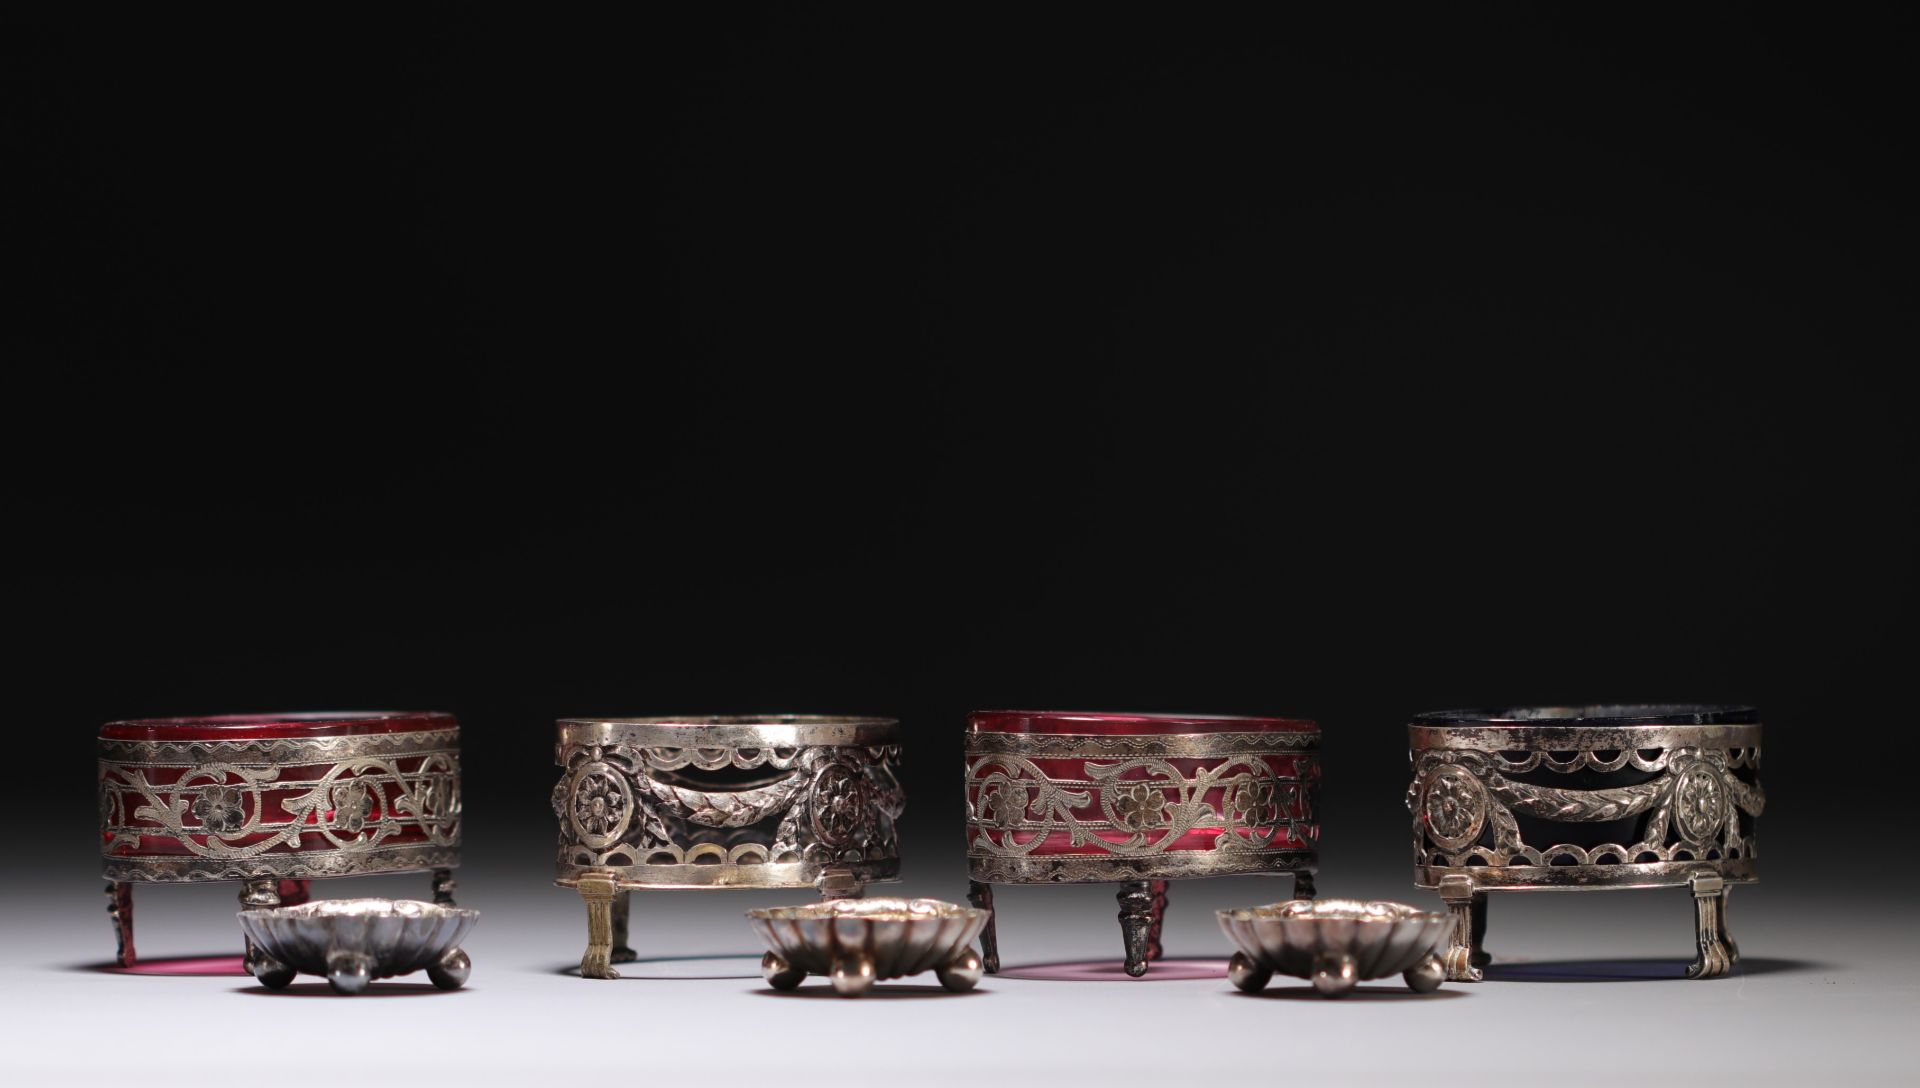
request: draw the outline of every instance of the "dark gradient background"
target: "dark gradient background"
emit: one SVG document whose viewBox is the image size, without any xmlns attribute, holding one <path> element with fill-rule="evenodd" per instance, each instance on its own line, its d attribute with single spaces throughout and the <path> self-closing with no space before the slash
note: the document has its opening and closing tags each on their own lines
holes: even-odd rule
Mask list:
<svg viewBox="0 0 1920 1088">
<path fill-rule="evenodd" d="M 1824 904 L 1895 903 L 1886 850 L 1906 804 L 1915 536 L 1910 398 L 1915 285 L 1912 16 L 1649 10 L 1634 18 L 1510 7 L 1345 21 L 1062 10 L 806 8 L 696 18 L 420 11 L 342 22 L 311 13 L 44 19 L 0 27 L 0 130 L 9 195 L 0 240 L 8 417 L 16 722 L 35 762 L 15 783 L 8 914 L 98 930 L 73 949 L 35 942 L 29 961 L 70 965 L 111 951 L 93 871 L 92 731 L 112 717 L 389 706 L 454 711 L 466 727 L 467 902 L 523 905 L 529 962 L 558 968 L 579 950 L 578 908 L 551 887 L 551 721 L 558 716 L 787 710 L 897 715 L 909 746 L 908 892 L 961 894 L 960 729 L 968 709 L 1013 706 L 1265 713 L 1315 717 L 1327 731 L 1323 892 L 1407 896 L 1405 720 L 1413 711 L 1496 703 L 1677 700 L 1755 703 L 1768 723 L 1762 888 L 1736 894 L 1735 937 Z M 1657 953 L 1688 954 L 1690 909 L 1674 902 L 1531 900 L 1511 913 L 1628 947 L 1639 918 L 1661 918 Z M 1282 887 L 1234 881 L 1175 894 L 1215 906 L 1279 896 Z M 1089 950 L 1118 949 L 1108 897 L 1079 908 Z M 1007 900 L 1009 957 L 1033 958 L 1013 912 L 1049 912 L 1041 892 Z M 188 915 L 158 905 L 142 945 L 166 952 Z M 1219 952 L 1205 913 L 1186 914 L 1195 954 Z"/>
</svg>

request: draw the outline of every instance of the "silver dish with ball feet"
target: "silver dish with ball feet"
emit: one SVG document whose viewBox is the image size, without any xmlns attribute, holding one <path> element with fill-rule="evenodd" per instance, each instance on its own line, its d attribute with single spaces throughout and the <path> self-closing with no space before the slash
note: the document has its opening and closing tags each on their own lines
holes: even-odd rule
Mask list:
<svg viewBox="0 0 1920 1088">
<path fill-rule="evenodd" d="M 359 994 L 374 980 L 425 970 L 433 984 L 444 991 L 458 989 L 470 976 L 471 962 L 459 945 L 479 918 L 476 910 L 408 900 L 363 898 L 315 901 L 297 906 L 240 911 L 238 919 L 254 950 L 248 966 L 258 981 L 270 989 L 285 989 L 299 972 L 325 976 L 335 991 L 344 994 Z"/>
<path fill-rule="evenodd" d="M 1310 980 L 1320 994 L 1334 998 L 1348 993 L 1361 981 L 1400 975 L 1415 992 L 1427 993 L 1439 988 L 1444 974 L 1439 955 L 1447 943 L 1451 925 L 1447 915 L 1389 901 L 1301 900 L 1216 912 L 1222 929 L 1238 949 L 1229 963 L 1229 980 L 1243 992 L 1258 993 L 1276 973 Z"/>
<path fill-rule="evenodd" d="M 933 971 L 946 989 L 959 994 L 974 989 L 983 974 L 982 959 L 972 946 L 990 916 L 989 911 L 928 899 L 886 898 L 842 900 L 787 907 L 763 908 L 747 912 L 747 918 L 770 949 L 761 963 L 766 982 L 777 990 L 792 991 L 810 974 L 827 975 L 838 995 L 855 998 L 869 991 L 875 982 Z"/>
</svg>

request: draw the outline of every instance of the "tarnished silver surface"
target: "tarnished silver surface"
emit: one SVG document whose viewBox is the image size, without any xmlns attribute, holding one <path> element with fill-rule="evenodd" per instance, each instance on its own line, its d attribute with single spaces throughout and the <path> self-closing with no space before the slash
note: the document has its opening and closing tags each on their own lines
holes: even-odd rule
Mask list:
<svg viewBox="0 0 1920 1088">
<path fill-rule="evenodd" d="M 867 884 L 897 879 L 899 864 L 895 822 L 904 810 L 897 723 L 893 719 L 772 715 L 763 717 L 568 719 L 557 722 L 556 760 L 565 770 L 551 797 L 560 830 L 555 883 L 576 889 L 588 906 L 589 940 L 580 971 L 587 978 L 617 978 L 613 964 L 634 958 L 626 943 L 631 888 L 815 888 L 826 898 L 857 897 Z"/>
<path fill-rule="evenodd" d="M 1261 991 L 1275 973 L 1307 979 L 1325 996 L 1341 996 L 1361 981 L 1401 974 L 1410 987 L 1422 993 L 1438 988 L 1443 973 L 1438 954 L 1448 939 L 1451 923 L 1447 915 L 1393 902 L 1332 899 L 1295 901 L 1216 912 L 1223 931 L 1238 948 L 1229 965 L 1229 976 L 1234 985 L 1247 993 Z"/>
<path fill-rule="evenodd" d="M 970 877 L 984 883 L 1071 883 L 1166 879 L 1310 870 L 1318 865 L 1315 850 L 1297 844 L 1317 839 L 1318 731 L 1125 735 L 1021 734 L 972 731 L 966 737 Z M 1060 778 L 1035 760 L 1083 760 L 1086 777 Z M 1196 825 L 1224 828 L 1204 850 L 1181 845 Z M 1074 853 L 1038 854 L 1036 849 L 1063 836 L 1071 838 Z M 1266 759 L 1270 756 L 1293 756 L 1297 775 L 1282 777 Z"/>
<path fill-rule="evenodd" d="M 692 765 L 705 769 L 717 769 L 735 761 L 730 750 L 791 749 L 813 746 L 874 746 L 898 743 L 897 720 L 889 718 L 817 715 L 773 714 L 560 719 L 561 745 L 619 745 L 677 750 L 680 755 L 663 755 L 662 764 Z"/>
<path fill-rule="evenodd" d="M 158 719 L 108 723 L 97 740 L 99 840 L 120 966 L 135 963 L 133 884 L 244 881 L 243 905 L 279 905 L 283 885 L 289 905 L 304 900 L 309 879 L 425 870 L 434 873 L 437 900 L 451 901 L 451 870 L 460 863 L 461 804 L 458 724 L 447 713 L 374 711 Z M 357 732 L 364 726 L 394 731 Z"/>
<path fill-rule="evenodd" d="M 370 981 L 425 969 L 436 987 L 449 990 L 462 986 L 470 974 L 470 960 L 459 945 L 478 919 L 479 911 L 410 900 L 364 898 L 316 901 L 297 906 L 239 911 L 239 921 L 256 952 L 248 966 L 260 983 L 275 990 L 289 985 L 296 973 L 323 975 L 341 993 L 360 993 Z"/>
<path fill-rule="evenodd" d="M 1413 819 L 1416 885 L 1438 889 L 1455 916 L 1455 935 L 1444 957 L 1448 979 L 1477 982 L 1488 959 L 1481 947 L 1488 891 L 1689 887 L 1696 897 L 1699 954 L 1688 975 L 1699 979 L 1724 974 L 1738 958 L 1725 926 L 1725 899 L 1730 885 L 1758 880 L 1753 825 L 1766 804 L 1759 778 L 1761 726 L 1757 712 L 1745 707 L 1664 705 L 1531 708 L 1422 714 L 1408 727 L 1414 778 L 1406 798 Z M 1554 825 L 1606 825 L 1582 836 Z M 1585 842 L 1554 841 L 1549 835 L 1585 838 Z"/>
<path fill-rule="evenodd" d="M 1217 876 L 1293 874 L 1296 895 L 1311 896 L 1317 860 L 1320 732 L 1307 721 L 1286 729 L 1237 728 L 1171 732 L 1036 732 L 970 728 L 966 736 L 966 790 L 970 902 L 989 907 L 993 884 L 1116 883 L 1127 975 L 1140 978 L 1158 956 L 1170 880 Z M 997 919 L 990 919 L 982 938 L 987 971 L 998 971 Z M 1075 715 L 1036 713 L 1066 729 Z M 1270 721 L 1216 717 L 1212 723 Z M 1168 716 L 1138 715 L 1147 726 Z"/>
<path fill-rule="evenodd" d="M 620 887 L 793 887 L 813 885 L 828 868 L 849 870 L 863 883 L 897 876 L 898 854 L 894 823 L 905 807 L 898 776 L 897 724 L 889 719 L 853 719 L 783 715 L 764 718 L 561 720 L 555 760 L 567 770 L 552 796 L 561 831 L 556 882 L 569 887 L 587 872 L 610 872 Z"/>
<path fill-rule="evenodd" d="M 868 991 L 875 982 L 934 970 L 944 987 L 957 993 L 973 989 L 982 975 L 982 961 L 971 945 L 991 915 L 989 911 L 928 899 L 878 898 L 748 910 L 749 921 L 770 949 L 762 963 L 763 976 L 777 990 L 794 990 L 808 974 L 827 975 L 838 993 L 852 998 Z"/>
<path fill-rule="evenodd" d="M 104 877 L 115 882 L 184 882 L 272 877 L 300 879 L 449 868 L 459 865 L 461 818 L 458 727 L 408 732 L 276 739 L 152 741 L 99 739 L 99 807 Z M 162 853 L 153 844 L 166 839 L 174 853 Z"/>
</svg>

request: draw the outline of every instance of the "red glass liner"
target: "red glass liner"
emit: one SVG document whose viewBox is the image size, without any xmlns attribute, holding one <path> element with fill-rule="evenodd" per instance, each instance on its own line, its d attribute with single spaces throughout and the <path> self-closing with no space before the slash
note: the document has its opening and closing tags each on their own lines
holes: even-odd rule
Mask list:
<svg viewBox="0 0 1920 1088">
<path fill-rule="evenodd" d="M 1032 754 L 1012 760 L 978 756 L 968 787 L 974 811 L 1008 817 L 1008 823 L 1032 823 L 1036 812 L 1028 806 L 1039 799 L 1032 771 L 1082 797 L 1080 804 L 1063 804 L 1045 829 L 994 828 L 992 818 L 970 822 L 969 842 L 991 833 L 1025 857 L 1070 856 L 1113 859 L 1120 866 L 1114 847 L 1150 838 L 1157 856 L 1214 851 L 1225 834 L 1262 851 L 1311 850 L 1319 836 L 1312 805 L 1320 771 L 1317 757 L 1304 751 L 1273 751 L 1199 757 L 1162 754 L 1149 745 L 1133 750 L 1134 759 Z M 1238 734 L 1319 734 L 1313 721 L 1267 717 L 1093 712 L 981 711 L 969 716 L 971 733 L 1031 736 L 1150 737 Z M 1204 819 L 1173 833 L 1162 826 L 1158 815 L 1175 805 L 1197 802 L 1216 815 L 1237 814 L 1239 820 Z M 1116 823 L 1112 806 L 1118 789 L 1131 809 Z M 1008 816 L 1007 806 L 1018 806 L 1017 818 Z M 1188 790 L 1185 783 L 1209 783 Z"/>
<path fill-rule="evenodd" d="M 376 848 L 366 853 L 372 867 L 402 871 L 431 865 L 404 860 L 408 853 L 457 842 L 459 802 L 459 724 L 451 714 L 372 712 L 337 714 L 232 714 L 215 718 L 152 718 L 102 724 L 102 849 L 108 858 L 201 858 L 223 862 L 230 869 L 275 874 L 276 855 L 320 861 L 323 850 L 349 849 L 376 832 Z M 224 821 L 217 843 L 207 837 L 209 816 Z M 367 744 L 338 748 L 324 742 L 367 736 Z M 307 754 L 274 741 L 320 747 Z"/>
<path fill-rule="evenodd" d="M 99 831 L 103 867 L 122 968 L 135 965 L 132 887 L 136 884 L 244 880 L 246 906 L 290 905 L 307 900 L 311 878 L 397 872 L 432 872 L 435 902 L 451 902 L 460 838 L 459 724 L 444 713 L 347 712 L 238 715 L 117 721 L 101 727 L 98 739 Z"/>
<path fill-rule="evenodd" d="M 991 910 L 993 884 L 1116 883 L 1125 948 L 1124 977 L 1140 978 L 1161 953 L 1160 936 L 1170 880 L 1237 874 L 1292 873 L 1296 898 L 1311 898 L 1316 859 L 1319 726 L 1308 720 L 1249 716 L 998 710 L 970 714 L 966 750 L 967 834 L 971 903 Z M 997 922 L 990 920 L 981 937 L 986 971 L 998 971 Z"/>
</svg>

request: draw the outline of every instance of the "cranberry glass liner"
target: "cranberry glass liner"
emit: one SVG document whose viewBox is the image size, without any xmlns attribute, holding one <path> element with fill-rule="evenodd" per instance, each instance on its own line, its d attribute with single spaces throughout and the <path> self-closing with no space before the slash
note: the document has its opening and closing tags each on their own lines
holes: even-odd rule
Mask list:
<svg viewBox="0 0 1920 1088">
<path fill-rule="evenodd" d="M 300 714 L 161 719 L 109 723 L 99 732 L 101 845 L 106 878 L 117 881 L 176 881 L 312 877 L 449 868 L 458 864 L 460 810 L 457 721 L 448 714 Z"/>
<path fill-rule="evenodd" d="M 1319 775 L 1317 725 L 1308 721 L 1273 718 L 1095 713 L 995 711 L 970 716 L 967 787 L 969 863 L 975 880 L 994 882 L 1101 882 L 1262 872 L 1312 871 L 1318 829 L 1314 814 Z"/>
</svg>

